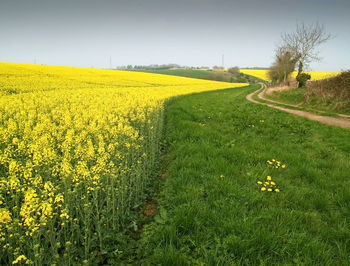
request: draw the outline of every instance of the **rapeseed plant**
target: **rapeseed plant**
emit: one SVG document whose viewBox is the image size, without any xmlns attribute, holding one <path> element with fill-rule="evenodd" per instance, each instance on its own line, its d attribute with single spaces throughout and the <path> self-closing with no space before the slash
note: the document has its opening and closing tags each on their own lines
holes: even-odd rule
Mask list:
<svg viewBox="0 0 350 266">
<path fill-rule="evenodd" d="M 175 96 L 217 89 L 222 89 L 246 85 L 133 72 L 79 68 L 0 63 L 0 112 L 0 228 L 0 264 L 31 262 L 37 265 L 56 264 L 79 264 L 93 260 L 93 251 L 106 252 L 111 236 L 115 237 L 129 222 L 131 209 L 142 201 L 149 177 L 154 168 L 163 126 L 164 103 L 168 99 Z"/>
</svg>

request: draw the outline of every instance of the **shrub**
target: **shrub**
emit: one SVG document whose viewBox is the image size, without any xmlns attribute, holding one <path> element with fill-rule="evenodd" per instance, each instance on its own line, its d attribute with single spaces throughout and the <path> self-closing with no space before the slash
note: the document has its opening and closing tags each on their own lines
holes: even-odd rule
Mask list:
<svg viewBox="0 0 350 266">
<path fill-rule="evenodd" d="M 299 88 L 304 87 L 308 79 L 309 80 L 311 79 L 311 75 L 310 75 L 306 73 L 302 73 L 298 75 L 297 74 L 296 80 L 297 80 L 299 84 L 298 86 Z"/>
<path fill-rule="evenodd" d="M 316 101 L 315 100 L 319 103 L 324 104 L 331 103 L 334 110 L 346 108 L 350 108 L 350 71 L 346 71 L 337 76 L 326 79 L 314 81 L 310 82 L 310 85 L 308 85 L 308 89 L 305 95 L 306 102 Z"/>
</svg>

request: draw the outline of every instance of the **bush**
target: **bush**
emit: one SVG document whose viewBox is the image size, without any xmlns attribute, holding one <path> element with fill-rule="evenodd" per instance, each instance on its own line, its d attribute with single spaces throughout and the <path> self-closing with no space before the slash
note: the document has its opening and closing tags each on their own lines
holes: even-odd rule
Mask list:
<svg viewBox="0 0 350 266">
<path fill-rule="evenodd" d="M 230 69 L 229 67 L 228 72 L 232 74 L 236 74 L 240 73 L 240 69 L 237 67 L 233 67 L 231 68 Z"/>
<path fill-rule="evenodd" d="M 311 79 L 311 75 L 310 75 L 306 73 L 302 73 L 298 75 L 297 75 L 296 79 L 299 83 L 298 87 L 300 88 L 305 86 L 306 82 Z"/>
<path fill-rule="evenodd" d="M 332 109 L 337 110 L 346 109 L 350 109 L 350 71 L 346 71 L 337 76 L 326 79 L 315 81 L 310 82 L 310 84 L 305 95 L 306 101 L 309 102 L 315 101 L 319 104 L 327 104 L 331 103 Z"/>
</svg>

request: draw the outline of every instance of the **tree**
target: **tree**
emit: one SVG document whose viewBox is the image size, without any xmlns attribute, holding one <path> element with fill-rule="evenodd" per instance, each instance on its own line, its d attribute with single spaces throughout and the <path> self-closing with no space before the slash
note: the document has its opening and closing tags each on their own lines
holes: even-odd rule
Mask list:
<svg viewBox="0 0 350 266">
<path fill-rule="evenodd" d="M 276 51 L 276 57 L 274 62 L 270 68 L 268 72 L 270 78 L 273 84 L 284 82 L 294 70 L 296 64 L 299 59 L 299 57 L 298 56 L 293 54 L 289 51 L 283 47 L 279 47 Z"/>
<path fill-rule="evenodd" d="M 320 59 L 319 52 L 315 50 L 318 46 L 332 38 L 330 34 L 326 33 L 324 27 L 318 23 L 309 25 L 306 25 L 303 23 L 297 24 L 296 31 L 292 33 L 284 33 L 282 36 L 282 49 L 289 51 L 293 56 L 294 58 L 298 58 L 297 64 L 298 66 L 298 76 L 302 73 L 304 67 L 306 67 L 310 62 L 322 60 Z"/>
<path fill-rule="evenodd" d="M 236 74 L 240 73 L 240 69 L 236 66 L 234 67 L 232 67 L 228 69 L 228 72 L 232 74 Z"/>
</svg>

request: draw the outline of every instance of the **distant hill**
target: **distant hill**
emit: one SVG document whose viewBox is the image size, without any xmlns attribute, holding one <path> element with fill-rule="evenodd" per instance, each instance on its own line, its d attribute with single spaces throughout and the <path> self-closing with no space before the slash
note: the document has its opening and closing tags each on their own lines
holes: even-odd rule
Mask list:
<svg viewBox="0 0 350 266">
<path fill-rule="evenodd" d="M 134 71 L 163 74 L 170 75 L 186 77 L 202 79 L 219 81 L 237 83 L 258 83 L 264 81 L 256 77 L 242 73 L 237 73 L 233 74 L 225 71 L 208 70 L 190 69 L 184 69 L 178 68 L 180 69 L 154 69 L 134 70 Z"/>
</svg>

